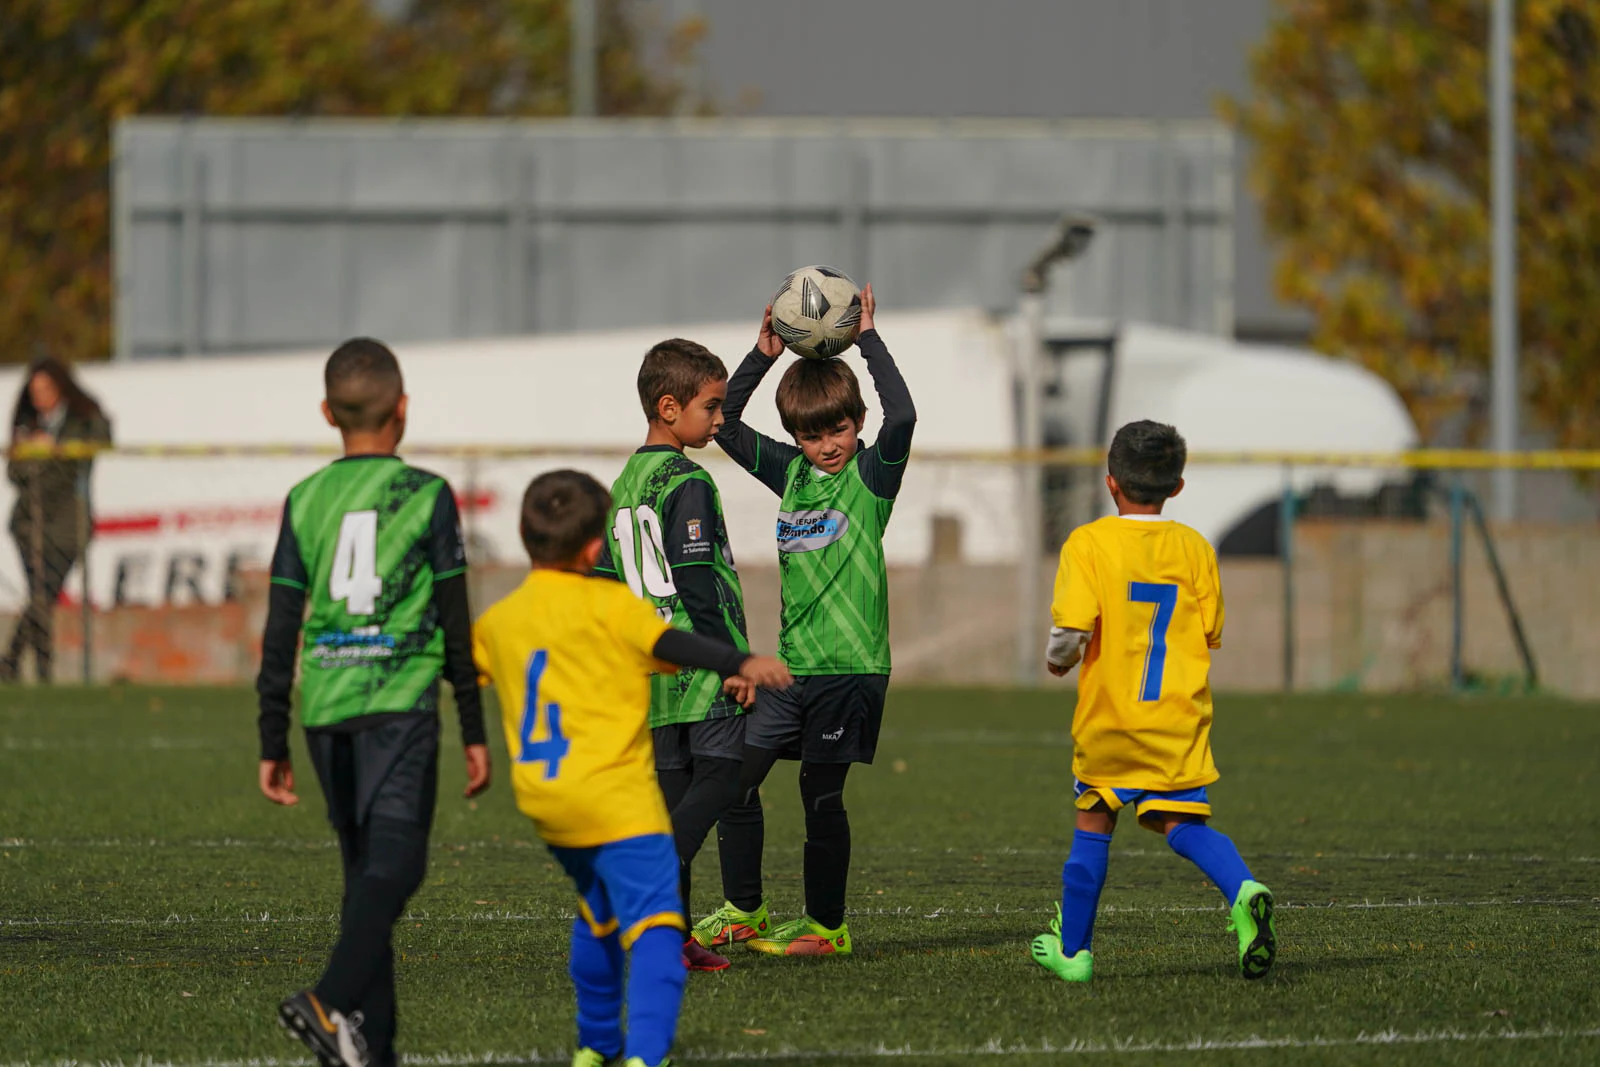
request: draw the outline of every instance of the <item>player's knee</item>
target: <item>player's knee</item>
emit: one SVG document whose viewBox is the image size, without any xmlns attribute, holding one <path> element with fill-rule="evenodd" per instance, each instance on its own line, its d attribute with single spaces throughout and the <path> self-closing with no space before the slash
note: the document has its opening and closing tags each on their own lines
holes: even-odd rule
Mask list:
<svg viewBox="0 0 1600 1067">
<path fill-rule="evenodd" d="M 427 828 L 397 820 L 375 819 L 369 831 L 369 850 L 362 874 L 363 881 L 382 885 L 382 896 L 399 895 L 402 904 L 421 886 L 427 868 Z"/>
<path fill-rule="evenodd" d="M 682 963 L 683 933 L 674 927 L 656 926 L 641 933 L 629 949 L 629 953 L 634 980 L 644 976 L 651 982 L 671 987 L 680 993 L 685 984 L 687 972 Z"/>
<path fill-rule="evenodd" d="M 750 792 L 756 792 L 758 798 L 758 790 L 741 791 L 741 764 L 739 760 L 725 759 L 705 760 L 706 767 L 702 772 L 703 787 L 707 794 L 708 804 L 720 813 L 743 801 L 748 802 Z"/>
<path fill-rule="evenodd" d="M 1161 815 L 1161 826 L 1168 845 L 1175 851 L 1181 851 L 1180 847 L 1184 838 L 1195 828 L 1205 827 L 1207 819 L 1199 815 L 1174 813 Z"/>
<path fill-rule="evenodd" d="M 801 798 L 808 817 L 815 813 L 838 812 L 845 812 L 844 797 L 845 779 L 849 764 L 803 764 L 799 779 Z"/>
<path fill-rule="evenodd" d="M 569 963 L 569 973 L 576 985 L 588 991 L 609 989 L 621 979 L 622 960 L 619 954 L 614 959 L 604 939 L 595 937 L 589 927 L 587 921 L 580 916 L 574 920 Z"/>
</svg>

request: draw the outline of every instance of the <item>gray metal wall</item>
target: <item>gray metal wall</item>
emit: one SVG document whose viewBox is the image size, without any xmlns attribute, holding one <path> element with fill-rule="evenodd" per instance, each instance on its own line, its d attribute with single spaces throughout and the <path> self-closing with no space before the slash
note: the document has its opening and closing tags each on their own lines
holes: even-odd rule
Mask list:
<svg viewBox="0 0 1600 1067">
<path fill-rule="evenodd" d="M 1233 321 L 1231 139 L 1214 123 L 840 121 L 394 122 L 135 119 L 116 127 L 114 259 L 117 355 L 126 357 L 322 346 L 362 332 L 402 341 L 751 318 L 786 272 L 808 262 L 831 262 L 876 287 L 887 306 L 1010 308 L 1019 271 L 1063 209 L 1090 210 L 1109 224 L 1089 254 L 1057 285 L 1056 312 L 1144 319 L 1211 332 L 1229 332 Z"/>
</svg>

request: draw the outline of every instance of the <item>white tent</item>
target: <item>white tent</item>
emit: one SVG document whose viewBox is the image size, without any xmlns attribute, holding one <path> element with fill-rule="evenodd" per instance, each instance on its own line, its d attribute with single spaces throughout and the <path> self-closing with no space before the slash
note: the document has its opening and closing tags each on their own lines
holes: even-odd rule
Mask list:
<svg viewBox="0 0 1600 1067">
<path fill-rule="evenodd" d="M 1057 337 L 1115 336 L 1105 438 L 1096 443 L 1106 446 L 1116 427 L 1141 418 L 1173 424 L 1185 436 L 1190 452 L 1393 452 L 1417 447 L 1417 429 L 1396 392 L 1386 381 L 1355 363 L 1287 347 L 1247 345 L 1225 339 L 1140 324 L 1098 327 L 1081 324 L 1059 324 L 1051 333 Z M 1281 467 L 1196 465 L 1188 471 L 1186 488 L 1165 511 L 1217 543 L 1244 518 L 1281 495 L 1285 482 Z M 1074 426 L 1094 427 L 1103 379 L 1102 361 L 1084 355 L 1068 358 L 1064 378 L 1066 408 Z M 1386 475 L 1375 469 L 1295 467 L 1291 482 L 1297 490 L 1327 483 L 1348 494 L 1374 493 Z"/>
</svg>

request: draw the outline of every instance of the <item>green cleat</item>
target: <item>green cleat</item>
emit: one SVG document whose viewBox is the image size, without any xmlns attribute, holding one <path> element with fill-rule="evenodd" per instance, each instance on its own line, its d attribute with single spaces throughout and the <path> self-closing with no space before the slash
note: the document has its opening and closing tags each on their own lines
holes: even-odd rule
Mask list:
<svg viewBox="0 0 1600 1067">
<path fill-rule="evenodd" d="M 818 956 L 851 954 L 852 946 L 847 926 L 843 922 L 839 928 L 829 930 L 806 915 L 777 926 L 767 937 L 751 939 L 747 944 L 750 949 L 767 954 L 792 956 L 805 955 Z"/>
<path fill-rule="evenodd" d="M 625 1067 L 649 1067 L 641 1057 L 632 1057 L 626 1061 Z M 662 1059 L 656 1067 L 671 1067 L 673 1061 L 670 1057 Z"/>
<path fill-rule="evenodd" d="M 1060 907 L 1059 902 L 1056 906 L 1056 918 L 1051 921 L 1051 933 L 1038 935 L 1031 944 L 1032 956 L 1038 964 L 1064 981 L 1085 983 L 1092 980 L 1093 954 L 1086 948 L 1069 957 L 1065 956 L 1060 937 Z"/>
<path fill-rule="evenodd" d="M 715 912 L 696 923 L 691 933 L 694 940 L 707 949 L 745 942 L 766 934 L 770 927 L 767 903 L 763 900 L 756 910 L 746 912 L 727 902 Z"/>
<path fill-rule="evenodd" d="M 1231 909 L 1228 929 L 1238 934 L 1240 971 L 1246 980 L 1257 980 L 1267 975 L 1273 964 L 1276 952 L 1276 944 L 1273 895 L 1267 887 L 1255 881 L 1247 880 L 1242 885 Z"/>
<path fill-rule="evenodd" d="M 620 1063 L 620 1056 L 608 1057 L 594 1049 L 585 1047 L 576 1051 L 571 1062 L 571 1067 L 608 1067 Z"/>
</svg>

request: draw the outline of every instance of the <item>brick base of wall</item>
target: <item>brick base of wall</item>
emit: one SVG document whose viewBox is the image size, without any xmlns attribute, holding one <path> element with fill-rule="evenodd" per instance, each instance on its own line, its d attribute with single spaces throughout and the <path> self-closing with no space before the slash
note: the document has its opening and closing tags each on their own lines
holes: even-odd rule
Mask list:
<svg viewBox="0 0 1600 1067">
<path fill-rule="evenodd" d="M 1452 619 L 1448 529 L 1440 524 L 1365 522 L 1305 522 L 1296 531 L 1294 571 L 1296 688 L 1392 690 L 1444 685 L 1448 680 Z M 1016 632 L 1015 575 L 1013 567 L 941 563 L 890 571 L 891 613 L 898 680 L 977 685 L 1013 682 Z M 238 683 L 254 678 L 268 587 L 262 574 L 243 579 L 240 601 L 220 606 L 121 609 L 92 615 L 93 676 L 97 682 Z M 1600 538 L 1585 526 L 1516 527 L 1499 533 L 1496 543 L 1546 688 L 1576 696 L 1600 697 L 1600 614 L 1590 607 L 1591 590 L 1600 584 Z M 1228 612 L 1223 648 L 1215 656 L 1213 682 L 1219 690 L 1269 690 L 1281 687 L 1284 676 L 1284 567 L 1270 560 L 1224 560 L 1222 574 Z M 1515 677 L 1520 670 L 1507 616 L 1500 605 L 1482 549 L 1469 538 L 1464 571 L 1464 650 L 1468 670 L 1491 679 Z M 742 574 L 754 648 L 775 649 L 779 600 L 776 568 L 746 567 Z M 67 682 L 81 678 L 83 635 L 79 611 L 61 608 L 57 615 L 57 678 Z M 480 609 L 512 589 L 524 575 L 519 569 L 501 568 L 473 571 L 473 604 Z M 1046 599 L 1053 580 L 1054 560 L 1041 562 L 1037 580 Z M 1041 617 L 1034 640 L 1042 651 L 1047 620 Z"/>
</svg>

